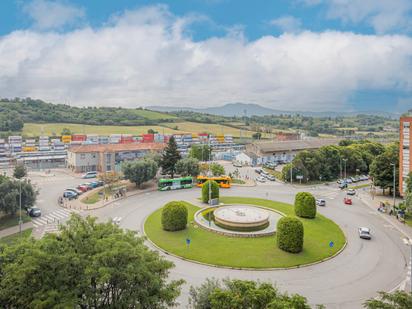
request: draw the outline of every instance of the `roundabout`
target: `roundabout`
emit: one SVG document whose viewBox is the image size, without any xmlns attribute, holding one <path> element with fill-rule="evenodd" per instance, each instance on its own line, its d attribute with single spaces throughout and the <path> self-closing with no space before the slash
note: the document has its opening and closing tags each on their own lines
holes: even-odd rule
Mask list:
<svg viewBox="0 0 412 309">
<path fill-rule="evenodd" d="M 305 230 L 303 251 L 297 254 L 289 253 L 277 248 L 275 230 L 265 231 L 269 228 L 275 228 L 277 220 L 284 215 L 294 216 L 294 210 L 292 205 L 284 203 L 262 199 L 235 197 L 223 197 L 220 201 L 231 205 L 205 209 L 209 214 L 212 210 L 214 217 L 218 216 L 219 223 L 214 226 L 209 226 L 202 214 L 204 210 L 188 202 L 182 202 L 188 210 L 188 224 L 186 229 L 180 231 L 172 232 L 163 230 L 160 222 L 161 214 L 160 208 L 148 216 L 144 224 L 144 230 L 147 237 L 155 246 L 168 253 L 189 260 L 210 265 L 242 269 L 270 269 L 299 267 L 309 264 L 313 264 L 336 255 L 344 247 L 346 240 L 342 230 L 331 220 L 319 214 L 315 219 L 301 219 Z M 245 226 L 250 229 L 250 225 L 263 228 L 261 230 L 244 231 Z M 332 248 L 328 245 L 331 241 L 335 244 Z M 264 233 L 256 237 L 254 233 Z M 189 239 L 190 245 L 185 241 Z M 223 228 L 221 222 L 224 221 Z"/>
</svg>

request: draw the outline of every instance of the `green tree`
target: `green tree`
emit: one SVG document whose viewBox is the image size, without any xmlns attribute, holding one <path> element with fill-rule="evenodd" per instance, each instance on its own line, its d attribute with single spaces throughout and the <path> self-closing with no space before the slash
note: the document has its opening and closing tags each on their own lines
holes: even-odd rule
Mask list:
<svg viewBox="0 0 412 309">
<path fill-rule="evenodd" d="M 277 224 L 276 236 L 277 244 L 278 248 L 285 251 L 293 253 L 297 253 L 301 252 L 303 248 L 304 234 L 304 230 L 302 222 L 299 219 L 291 217 L 282 217 Z"/>
<path fill-rule="evenodd" d="M 62 137 L 64 135 L 72 135 L 72 131 L 68 128 L 63 128 L 61 132 Z"/>
<path fill-rule="evenodd" d="M 216 182 L 212 180 L 208 180 L 203 184 L 201 194 L 203 204 L 204 203 L 208 203 L 209 201 L 209 189 L 210 187 L 211 195 L 211 199 L 219 198 L 219 186 Z"/>
<path fill-rule="evenodd" d="M 294 208 L 296 216 L 304 218 L 309 218 L 311 219 L 316 217 L 316 202 L 315 198 L 311 193 L 307 192 L 298 192 L 295 197 Z"/>
<path fill-rule="evenodd" d="M 162 212 L 161 221 L 163 229 L 167 231 L 177 231 L 186 229 L 188 218 L 188 211 L 186 206 L 181 202 L 177 201 L 173 201 L 168 203 L 163 207 Z"/>
<path fill-rule="evenodd" d="M 212 148 L 208 145 L 192 145 L 189 152 L 189 157 L 195 158 L 200 161 L 210 161 L 212 156 L 211 149 Z"/>
<path fill-rule="evenodd" d="M 58 235 L 49 234 L 39 240 L 31 239 L 9 246 L 2 246 L 0 253 L 0 307 L 5 308 L 167 308 L 176 304 L 175 299 L 179 294 L 182 281 L 168 280 L 168 274 L 173 265 L 145 246 L 143 240 L 132 231 L 125 231 L 110 223 L 97 223 L 95 218 L 88 217 L 84 219 L 74 214 Z"/>
<path fill-rule="evenodd" d="M 13 177 L 17 179 L 20 179 L 25 177 L 26 175 L 27 177 L 27 170 L 24 164 L 17 164 L 14 169 L 13 173 Z"/>
<path fill-rule="evenodd" d="M 21 191 L 21 195 L 22 209 L 27 209 L 35 204 L 38 193 L 31 184 L 29 180 L 14 180 L 4 176 L 0 178 L 0 212 L 13 215 L 19 210 L 20 198 L 20 189 Z"/>
<path fill-rule="evenodd" d="M 410 193 L 412 193 L 412 172 L 409 172 L 406 180 L 406 188 L 405 192 Z"/>
<path fill-rule="evenodd" d="M 194 177 L 199 175 L 200 171 L 199 161 L 198 160 L 194 158 L 189 157 L 179 160 L 176 165 L 176 172 L 182 176 L 190 176 Z"/>
<path fill-rule="evenodd" d="M 372 163 L 370 167 L 370 175 L 373 177 L 374 185 L 381 187 L 384 192 L 388 187 L 390 190 L 390 194 L 392 194 L 393 186 L 393 172 L 394 168 L 393 164 L 395 164 L 395 190 L 397 190 L 399 183 L 399 148 L 397 144 L 390 144 L 381 155 L 376 156 Z"/>
<path fill-rule="evenodd" d="M 310 309 L 310 307 L 305 298 L 297 294 L 289 295 L 278 291 L 277 288 L 270 283 L 234 279 L 234 280 L 227 279 L 222 282 L 211 279 L 205 281 L 202 285 L 196 288 L 192 287 L 190 290 L 190 297 L 189 302 L 192 309 L 278 309 L 283 308 Z"/>
<path fill-rule="evenodd" d="M 225 170 L 224 168 L 221 164 L 214 162 L 210 164 L 209 167 L 210 170 L 214 177 L 215 176 L 220 176 L 225 174 Z"/>
<path fill-rule="evenodd" d="M 137 187 L 141 187 L 142 184 L 153 179 L 156 175 L 158 170 L 158 165 L 154 160 L 148 159 L 142 160 L 137 160 L 130 162 L 126 162 L 122 164 L 122 171 L 126 179 L 136 184 Z"/>
<path fill-rule="evenodd" d="M 176 164 L 181 158 L 181 156 L 177 148 L 177 145 L 175 140 L 173 136 L 169 139 L 169 140 L 168 144 L 163 152 L 161 164 L 162 170 L 163 173 L 168 174 L 173 178 L 176 171 Z"/>
<path fill-rule="evenodd" d="M 257 132 L 253 134 L 252 137 L 252 138 L 256 140 L 260 140 L 261 139 L 261 135 L 263 135 L 259 132 Z"/>
<path fill-rule="evenodd" d="M 149 134 L 157 134 L 158 132 L 150 128 L 147 130 L 148 135 Z"/>
<path fill-rule="evenodd" d="M 412 308 L 412 294 L 404 291 L 396 291 L 392 293 L 383 292 L 379 292 L 380 298 L 373 298 L 368 300 L 364 303 L 364 307 L 368 309 L 408 309 Z"/>
</svg>

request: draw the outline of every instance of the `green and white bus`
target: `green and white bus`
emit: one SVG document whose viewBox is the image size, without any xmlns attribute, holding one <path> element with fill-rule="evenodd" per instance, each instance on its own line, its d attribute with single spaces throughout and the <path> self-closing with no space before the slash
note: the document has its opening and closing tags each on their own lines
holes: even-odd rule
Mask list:
<svg viewBox="0 0 412 309">
<path fill-rule="evenodd" d="M 159 191 L 163 191 L 181 189 L 192 188 L 193 186 L 193 178 L 191 177 L 180 177 L 182 178 L 164 179 L 160 179 L 158 183 L 158 189 Z"/>
</svg>

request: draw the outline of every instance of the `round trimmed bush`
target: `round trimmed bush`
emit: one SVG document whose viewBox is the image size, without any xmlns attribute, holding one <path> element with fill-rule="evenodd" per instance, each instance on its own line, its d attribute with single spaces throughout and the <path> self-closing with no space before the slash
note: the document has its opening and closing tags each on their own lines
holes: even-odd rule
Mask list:
<svg viewBox="0 0 412 309">
<path fill-rule="evenodd" d="M 211 186 L 211 199 L 219 198 L 219 186 L 217 182 L 212 180 L 209 180 L 205 182 L 202 187 L 201 198 L 202 196 L 202 202 L 207 203 L 208 203 L 209 199 L 209 183 Z"/>
<path fill-rule="evenodd" d="M 305 192 L 300 192 L 296 194 L 294 207 L 296 216 L 304 218 L 315 218 L 316 216 L 316 202 L 315 198 L 311 193 Z"/>
<path fill-rule="evenodd" d="M 163 229 L 167 231 L 177 231 L 185 229 L 187 224 L 188 218 L 188 211 L 186 207 L 183 203 L 177 201 L 173 201 L 168 203 L 164 206 L 162 210 L 161 221 Z"/>
<path fill-rule="evenodd" d="M 302 251 L 303 245 L 304 230 L 302 222 L 299 219 L 291 217 L 283 217 L 278 221 L 277 226 L 276 236 L 277 240 L 277 245 L 279 249 L 292 253 L 298 253 Z"/>
</svg>

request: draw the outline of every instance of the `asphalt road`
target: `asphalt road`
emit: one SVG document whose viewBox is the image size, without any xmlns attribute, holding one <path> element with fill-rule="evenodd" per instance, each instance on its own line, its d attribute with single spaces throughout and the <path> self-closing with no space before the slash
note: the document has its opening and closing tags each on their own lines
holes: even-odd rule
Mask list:
<svg viewBox="0 0 412 309">
<path fill-rule="evenodd" d="M 303 189 L 326 199 L 327 203 L 326 207 L 318 207 L 319 212 L 335 221 L 343 230 L 348 240 L 348 244 L 345 250 L 338 256 L 328 261 L 316 265 L 290 270 L 258 271 L 246 271 L 225 269 L 205 266 L 183 260 L 166 255 L 166 258 L 174 262 L 176 267 L 171 271 L 171 278 L 183 278 L 186 282 L 180 299 L 182 306 L 187 303 L 189 285 L 200 285 L 207 277 L 224 278 L 234 278 L 270 281 L 276 284 L 281 290 L 301 294 L 307 297 L 311 304 L 324 304 L 328 308 L 361 308 L 361 304 L 367 299 L 376 296 L 378 291 L 390 291 L 400 284 L 405 279 L 409 251 L 402 241 L 403 236 L 387 222 L 382 219 L 379 212 L 368 207 L 355 197 L 353 205 L 349 206 L 343 204 L 344 193 L 334 186 L 321 186 Z M 193 189 L 167 192 L 155 192 L 134 196 L 90 213 L 105 221 L 115 217 L 122 217 L 120 226 L 141 232 L 145 218 L 155 210 L 172 200 L 181 200 L 194 201 L 200 194 L 198 187 Z M 223 196 L 245 196 L 265 198 L 292 203 L 296 192 L 303 190 L 279 183 L 267 183 L 252 187 L 234 187 L 220 192 Z M 374 237 L 370 241 L 359 239 L 357 231 L 358 226 L 366 226 L 371 228 Z"/>
</svg>

